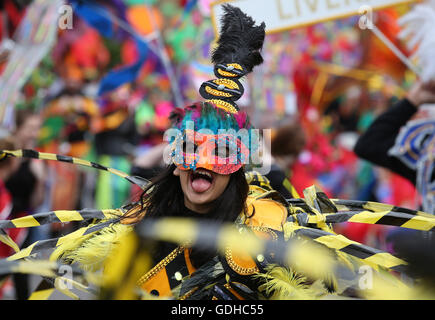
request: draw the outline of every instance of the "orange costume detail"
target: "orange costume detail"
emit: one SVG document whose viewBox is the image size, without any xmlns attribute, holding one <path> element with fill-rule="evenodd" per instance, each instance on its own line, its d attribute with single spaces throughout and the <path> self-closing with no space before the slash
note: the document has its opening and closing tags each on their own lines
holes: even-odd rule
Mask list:
<svg viewBox="0 0 435 320">
<path fill-rule="evenodd" d="M 242 213 L 241 217 L 244 221 L 244 225 L 254 232 L 259 238 L 271 240 L 277 240 L 279 236 L 273 231 L 284 232 L 282 227 L 286 220 L 288 212 L 285 206 L 277 201 L 265 197 L 267 191 L 257 186 L 250 185 L 250 193 L 247 199 L 247 211 L 246 215 Z M 181 274 L 176 273 L 172 276 L 168 276 L 168 271 L 167 267 L 177 259 L 177 262 L 184 264 L 187 268 L 189 276 L 196 271 L 190 260 L 189 253 L 189 248 L 179 246 L 144 275 L 139 279 L 138 284 L 142 289 L 149 293 L 168 298 L 172 296 L 170 282 L 176 280 L 176 283 L 181 283 Z M 248 255 L 233 255 L 230 245 L 225 251 L 225 259 L 222 261 L 238 275 L 243 276 L 250 276 L 259 272 L 255 258 Z M 227 285 L 227 289 L 237 296 L 237 293 Z M 125 221 L 132 223 L 131 218 Z"/>
</svg>

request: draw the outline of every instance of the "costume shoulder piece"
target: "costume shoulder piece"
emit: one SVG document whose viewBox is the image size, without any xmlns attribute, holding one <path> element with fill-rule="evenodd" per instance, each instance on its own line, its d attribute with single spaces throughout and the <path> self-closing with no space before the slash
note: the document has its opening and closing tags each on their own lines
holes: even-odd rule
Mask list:
<svg viewBox="0 0 435 320">
<path fill-rule="evenodd" d="M 283 231 L 283 227 L 288 216 L 287 202 L 278 192 L 272 189 L 267 178 L 255 171 L 250 171 L 245 174 L 249 187 L 248 198 L 246 204 L 246 212 L 241 213 L 238 221 L 246 230 L 261 238 L 273 241 L 278 239 L 278 233 Z M 230 272 L 240 276 L 244 276 L 256 274 L 260 271 L 254 256 L 239 254 L 234 254 L 230 244 L 225 250 L 225 259 L 222 263 Z"/>
<path fill-rule="evenodd" d="M 282 227 L 287 219 L 289 213 L 287 208 L 288 206 L 287 200 L 278 192 L 272 188 L 268 179 L 264 176 L 255 171 L 250 171 L 245 174 L 249 186 L 249 190 L 247 202 L 247 212 L 240 217 L 246 225 L 253 227 L 265 227 L 276 230 L 282 231 Z"/>
</svg>

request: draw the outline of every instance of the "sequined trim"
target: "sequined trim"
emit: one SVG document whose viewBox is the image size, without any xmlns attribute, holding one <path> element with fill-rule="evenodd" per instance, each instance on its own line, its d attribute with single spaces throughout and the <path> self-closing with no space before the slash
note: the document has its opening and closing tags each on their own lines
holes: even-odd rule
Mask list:
<svg viewBox="0 0 435 320">
<path fill-rule="evenodd" d="M 238 89 L 240 88 L 235 81 L 229 79 L 219 78 L 221 79 L 217 79 L 213 80 L 213 82 L 219 85 L 223 85 L 222 84 L 231 89 Z"/>
<path fill-rule="evenodd" d="M 228 97 L 232 97 L 233 96 L 229 93 L 224 92 L 210 88 L 211 87 L 206 86 L 205 89 L 206 92 L 214 96 Z"/>
<path fill-rule="evenodd" d="M 257 267 L 245 268 L 242 267 L 237 264 L 234 260 L 232 256 L 232 251 L 228 246 L 225 251 L 225 257 L 227 261 L 229 266 L 236 272 L 241 275 L 250 275 L 254 273 L 258 273 L 259 271 L 259 269 Z"/>
<path fill-rule="evenodd" d="M 180 246 L 175 249 L 166 257 L 155 266 L 138 280 L 137 284 L 140 286 L 149 280 L 156 275 L 172 261 L 181 253 L 186 249 L 182 246 Z"/>
<path fill-rule="evenodd" d="M 185 294 L 181 297 L 180 296 L 179 300 L 186 300 L 188 298 L 200 288 L 196 287 L 192 289 Z"/>
<path fill-rule="evenodd" d="M 223 76 L 228 77 L 238 77 L 238 75 L 233 73 L 227 72 L 220 69 L 218 69 L 218 73 Z"/>
<path fill-rule="evenodd" d="M 212 100 L 208 100 L 206 101 L 214 104 L 218 107 L 223 109 L 228 112 L 235 114 L 239 113 L 238 112 L 238 110 L 231 104 L 227 102 L 221 100 L 213 99 Z"/>
<path fill-rule="evenodd" d="M 276 240 L 278 239 L 278 235 L 271 229 L 267 227 L 261 226 L 250 226 L 251 229 L 255 231 L 258 231 L 267 233 L 271 235 L 272 236 L 272 240 Z"/>
</svg>

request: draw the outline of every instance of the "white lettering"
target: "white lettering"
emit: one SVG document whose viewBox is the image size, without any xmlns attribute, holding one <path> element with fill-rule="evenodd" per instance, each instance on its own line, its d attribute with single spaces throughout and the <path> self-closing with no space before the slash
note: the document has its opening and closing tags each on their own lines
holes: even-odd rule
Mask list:
<svg viewBox="0 0 435 320">
<path fill-rule="evenodd" d="M 362 275 L 359 280 L 359 288 L 362 290 L 372 289 L 373 285 L 373 271 L 371 267 L 367 266 L 361 266 L 359 269 L 359 274 L 363 274 Z"/>
<path fill-rule="evenodd" d="M 173 306 L 171 312 L 172 315 L 197 315 L 201 318 L 204 314 L 205 310 L 205 307 L 188 307 L 179 305 L 177 306 Z"/>
<path fill-rule="evenodd" d="M 61 16 L 60 17 L 58 21 L 58 25 L 61 30 L 65 30 L 67 29 L 69 30 L 73 29 L 73 8 L 69 5 L 62 5 L 59 9 L 58 11 Z"/>
</svg>

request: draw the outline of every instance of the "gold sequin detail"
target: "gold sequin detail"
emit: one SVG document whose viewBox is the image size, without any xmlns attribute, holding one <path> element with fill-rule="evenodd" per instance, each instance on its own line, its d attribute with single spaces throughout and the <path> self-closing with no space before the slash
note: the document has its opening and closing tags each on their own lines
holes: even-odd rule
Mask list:
<svg viewBox="0 0 435 320">
<path fill-rule="evenodd" d="M 223 69 L 219 68 L 218 69 L 218 73 L 223 76 L 228 77 L 236 77 L 241 76 L 235 73 L 230 72 L 232 71 L 227 71 Z M 243 69 L 239 64 L 235 63 L 230 63 L 232 64 L 227 64 L 226 66 L 234 67 L 234 68 L 239 70 L 243 70 Z"/>
<path fill-rule="evenodd" d="M 217 79 L 213 80 L 214 83 L 219 85 L 223 85 L 222 84 L 231 89 L 239 89 L 239 85 L 234 81 L 229 79 L 221 78 L 219 79 Z"/>
<path fill-rule="evenodd" d="M 235 271 L 239 274 L 244 275 L 250 275 L 254 273 L 258 273 L 259 271 L 260 270 L 256 267 L 246 268 L 241 267 L 235 263 L 235 262 L 232 257 L 232 252 L 230 248 L 228 246 L 225 251 L 225 257 L 227 261 L 229 266 Z"/>
<path fill-rule="evenodd" d="M 278 239 L 278 235 L 272 230 L 270 228 L 259 226 L 250 226 L 251 229 L 257 231 L 264 232 L 270 234 L 272 236 L 272 240 L 276 240 Z"/>
<path fill-rule="evenodd" d="M 182 246 L 180 246 L 175 249 L 166 257 L 155 266 L 138 280 L 137 284 L 140 286 L 146 282 L 157 274 L 179 255 L 179 254 L 183 252 L 185 248 Z"/>
<path fill-rule="evenodd" d="M 239 70 L 243 70 L 243 68 L 241 67 L 242 66 L 236 63 L 230 63 L 232 64 L 227 64 L 227 66 L 231 66 Z"/>
<path fill-rule="evenodd" d="M 207 86 L 206 85 L 205 90 L 206 92 L 212 95 L 217 96 L 226 97 L 230 97 L 233 96 L 229 93 L 228 93 L 221 91 L 213 89 Z"/>
<path fill-rule="evenodd" d="M 230 113 L 237 114 L 238 112 L 238 110 L 231 104 L 222 100 L 214 99 L 210 99 L 212 100 L 207 100 L 207 102 L 215 104 L 218 107 Z"/>
<path fill-rule="evenodd" d="M 223 76 L 228 77 L 236 77 L 239 75 L 229 72 L 221 70 L 223 69 L 218 69 L 218 73 Z"/>
<path fill-rule="evenodd" d="M 178 299 L 179 300 L 186 300 L 188 298 L 195 292 L 200 288 L 198 287 L 196 287 L 192 289 Z"/>
</svg>

